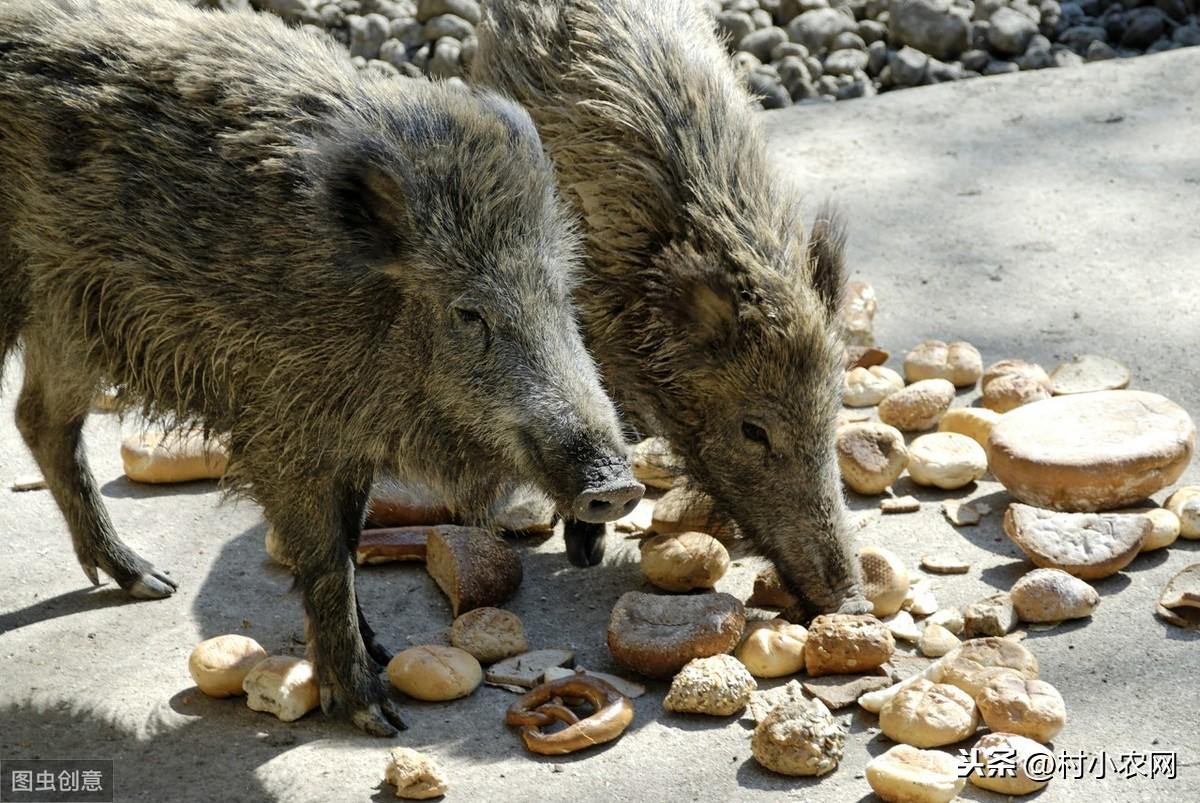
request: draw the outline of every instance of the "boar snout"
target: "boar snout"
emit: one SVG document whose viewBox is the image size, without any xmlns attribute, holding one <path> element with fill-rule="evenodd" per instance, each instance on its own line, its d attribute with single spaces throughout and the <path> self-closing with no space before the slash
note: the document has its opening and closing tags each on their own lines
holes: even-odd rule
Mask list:
<svg viewBox="0 0 1200 803">
<path fill-rule="evenodd" d="M 617 520 L 632 512 L 644 494 L 645 487 L 633 478 L 627 466 L 622 471 L 614 472 L 601 483 L 591 485 L 576 497 L 573 506 L 573 515 L 579 520 L 591 523 L 603 523 Z"/>
</svg>

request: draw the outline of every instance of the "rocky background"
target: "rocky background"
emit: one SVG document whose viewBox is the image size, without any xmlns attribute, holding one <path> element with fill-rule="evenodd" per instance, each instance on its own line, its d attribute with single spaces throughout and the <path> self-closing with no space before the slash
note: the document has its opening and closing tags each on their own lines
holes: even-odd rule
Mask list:
<svg viewBox="0 0 1200 803">
<path fill-rule="evenodd" d="M 791 0 L 696 0 L 707 4 L 740 72 L 767 110 L 799 103 L 863 97 L 894 89 L 1034 69 L 1078 66 L 1087 61 L 1129 57 L 1200 44 L 1200 0 Z M 476 46 L 474 27 L 482 16 L 480 0 L 197 0 L 198 4 L 229 10 L 248 7 L 277 14 L 291 23 L 320 29 L 346 46 L 359 66 L 398 75 L 460 80 L 468 74 Z"/>
</svg>

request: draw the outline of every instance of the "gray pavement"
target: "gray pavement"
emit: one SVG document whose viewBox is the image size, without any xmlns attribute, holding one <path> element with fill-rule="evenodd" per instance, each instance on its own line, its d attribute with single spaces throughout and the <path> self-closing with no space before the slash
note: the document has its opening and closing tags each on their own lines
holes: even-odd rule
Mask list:
<svg viewBox="0 0 1200 803">
<path fill-rule="evenodd" d="M 248 710 L 240 700 L 209 700 L 193 688 L 186 667 L 188 652 L 202 638 L 235 631 L 254 637 L 270 651 L 299 653 L 300 609 L 287 576 L 265 563 L 261 513 L 251 503 L 224 504 L 212 483 L 146 489 L 122 479 L 118 452 L 121 424 L 111 415 L 94 415 L 88 426 L 89 453 L 110 511 L 125 540 L 176 578 L 181 590 L 167 601 L 132 603 L 110 584 L 93 590 L 76 565 L 64 526 L 47 492 L 9 493 L 12 480 L 38 475 L 11 422 L 19 368 L 10 361 L 0 404 L 0 758 L 63 757 L 116 759 L 120 800 L 383 801 L 393 794 L 381 781 L 387 749 L 397 743 L 427 751 L 441 761 L 453 785 L 449 801 L 681 801 L 768 800 L 854 801 L 874 799 L 861 773 L 867 760 L 890 746 L 869 715 L 854 714 L 845 757 L 838 771 L 820 780 L 788 779 L 761 770 L 750 758 L 748 721 L 668 715 L 661 709 L 662 683 L 636 702 L 636 719 L 621 741 L 558 760 L 532 758 L 502 722 L 511 694 L 485 686 L 468 699 L 448 704 L 405 703 L 411 730 L 390 743 L 361 735 L 345 721 L 316 714 L 290 725 Z M 836 197 L 849 212 L 853 274 L 874 283 L 881 301 L 878 340 L 897 354 L 926 337 L 967 339 L 990 360 L 1017 356 L 1051 366 L 1076 353 L 1101 353 L 1123 360 L 1133 371 L 1135 387 L 1162 392 L 1200 417 L 1196 291 L 1200 265 L 1199 48 L 1132 60 L 949 84 L 764 116 L 779 166 L 818 199 Z M 1178 779 L 1055 779 L 1038 801 L 1200 801 L 1196 680 L 1200 666 L 1198 635 L 1168 628 L 1152 615 L 1157 592 L 1171 575 L 1200 558 L 1200 542 L 1180 542 L 1097 584 L 1104 600 L 1093 619 L 1030 635 L 1027 643 L 1066 700 L 1069 721 L 1054 751 L 1177 751 Z M 602 567 L 581 571 L 567 565 L 559 538 L 520 541 L 527 579 L 509 607 L 523 618 L 534 646 L 571 646 L 586 666 L 613 671 L 603 637 L 610 607 L 622 591 L 643 587 L 632 542 L 614 539 Z M 880 519 L 873 500 L 850 499 L 870 519 L 859 540 L 895 549 L 913 569 L 926 551 L 947 551 L 972 561 L 970 574 L 936 581 L 940 601 L 958 605 L 1006 588 L 1028 568 L 999 528 L 1005 492 L 987 480 L 969 493 L 997 508 L 978 528 L 953 529 L 938 512 L 940 495 L 901 484 L 925 502 L 921 513 Z M 448 605 L 419 566 L 367 569 L 358 583 L 370 620 L 394 648 L 435 638 L 451 623 Z M 718 588 L 745 597 L 757 564 L 743 557 Z M 968 787 L 967 799 L 1002 800 Z"/>
</svg>

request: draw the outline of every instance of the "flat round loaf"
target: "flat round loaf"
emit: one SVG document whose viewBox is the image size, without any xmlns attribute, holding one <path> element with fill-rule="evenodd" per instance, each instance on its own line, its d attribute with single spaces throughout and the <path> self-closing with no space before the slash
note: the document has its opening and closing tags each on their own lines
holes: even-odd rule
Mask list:
<svg viewBox="0 0 1200 803">
<path fill-rule="evenodd" d="M 1054 510 L 1083 512 L 1115 509 L 1137 503 L 1178 479 L 1190 461 L 1195 445 L 1195 426 L 1185 410 L 1160 395 L 1140 391 L 1118 390 L 1056 397 L 1017 408 L 1003 416 L 992 428 L 988 451 L 990 471 L 1020 502 Z"/>
<path fill-rule="evenodd" d="M 1058 513 L 1013 502 L 1004 516 L 1004 530 L 1035 566 L 1062 570 L 1084 580 L 1098 579 L 1112 575 L 1127 566 L 1140 552 L 1145 539 L 1154 527 L 1146 516 L 1130 514 Z"/>
<path fill-rule="evenodd" d="M 1050 375 L 1054 395 L 1065 395 L 1090 392 L 1121 389 L 1127 387 L 1131 380 L 1130 372 L 1121 364 L 1109 358 L 1093 355 L 1081 355 L 1073 360 L 1059 365 Z"/>
<path fill-rule="evenodd" d="M 693 659 L 731 652 L 740 641 L 745 624 L 744 605 L 736 598 L 726 593 L 710 593 L 687 596 L 670 596 L 627 591 L 617 602 L 611 614 L 607 637 L 609 649 L 620 664 L 647 677 L 664 678 L 673 675 Z"/>
</svg>

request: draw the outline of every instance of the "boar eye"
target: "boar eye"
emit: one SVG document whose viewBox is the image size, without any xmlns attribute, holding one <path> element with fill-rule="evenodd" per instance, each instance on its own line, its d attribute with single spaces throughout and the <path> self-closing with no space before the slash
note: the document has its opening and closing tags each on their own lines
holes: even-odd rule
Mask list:
<svg viewBox="0 0 1200 803">
<path fill-rule="evenodd" d="M 455 307 L 454 312 L 460 321 L 465 324 L 478 325 L 483 323 L 483 316 L 476 310 L 464 307 Z"/>
<path fill-rule="evenodd" d="M 743 420 L 741 427 L 741 431 L 744 438 L 768 448 L 770 447 L 770 440 L 767 431 L 760 425 L 750 420 Z"/>
</svg>

